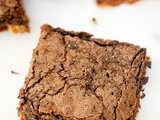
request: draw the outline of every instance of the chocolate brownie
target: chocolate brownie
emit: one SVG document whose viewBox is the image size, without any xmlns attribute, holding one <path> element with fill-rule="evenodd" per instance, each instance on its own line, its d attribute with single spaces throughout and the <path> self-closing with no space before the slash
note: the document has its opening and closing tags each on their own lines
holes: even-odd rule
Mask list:
<svg viewBox="0 0 160 120">
<path fill-rule="evenodd" d="M 140 1 L 138 0 L 96 0 L 98 5 L 103 6 L 117 6 L 123 3 L 126 3 L 131 4 L 137 2 L 135 1 Z"/>
<path fill-rule="evenodd" d="M 84 32 L 78 32 L 68 31 L 58 28 L 53 28 L 48 25 L 43 25 L 42 27 L 40 40 L 37 46 L 33 51 L 33 55 L 30 68 L 23 87 L 21 89 L 18 97 L 20 100 L 18 110 L 18 115 L 21 120 L 134 120 L 140 107 L 140 93 L 142 90 L 142 86 L 147 82 L 148 78 L 145 76 L 148 63 L 146 55 L 146 49 L 132 44 L 109 40 L 104 41 L 100 39 L 93 38 L 91 34 Z"/>
<path fill-rule="evenodd" d="M 0 0 L 0 31 L 7 30 L 7 29 L 12 32 L 17 33 L 29 32 L 28 21 L 29 23 L 29 21 L 26 15 L 25 14 L 24 8 L 23 7 L 22 0 Z"/>
</svg>

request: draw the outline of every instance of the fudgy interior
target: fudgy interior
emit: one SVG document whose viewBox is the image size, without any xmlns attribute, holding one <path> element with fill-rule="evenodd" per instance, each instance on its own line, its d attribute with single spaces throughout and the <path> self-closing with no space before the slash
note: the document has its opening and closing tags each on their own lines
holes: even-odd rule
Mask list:
<svg viewBox="0 0 160 120">
<path fill-rule="evenodd" d="M 83 32 L 73 32 L 65 31 L 59 28 L 53 28 L 48 25 L 43 25 L 39 42 L 37 46 L 34 50 L 30 68 L 23 87 L 20 91 L 19 97 L 20 101 L 18 110 L 18 114 L 22 120 L 58 120 L 56 119 L 65 120 L 135 120 L 136 115 L 140 106 L 140 92 L 144 83 L 146 83 L 148 79 L 145 75 L 146 65 L 147 67 L 146 54 L 146 49 L 140 47 L 135 45 L 121 42 L 108 40 L 104 41 L 90 37 L 93 35 Z"/>
</svg>

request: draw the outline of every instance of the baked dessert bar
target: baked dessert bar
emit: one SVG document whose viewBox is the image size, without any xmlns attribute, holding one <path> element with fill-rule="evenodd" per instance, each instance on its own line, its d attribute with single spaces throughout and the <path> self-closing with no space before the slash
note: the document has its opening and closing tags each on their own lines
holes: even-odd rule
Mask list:
<svg viewBox="0 0 160 120">
<path fill-rule="evenodd" d="M 98 5 L 106 7 L 104 6 L 117 6 L 123 3 L 131 4 L 136 2 L 140 0 L 96 0 Z"/>
<path fill-rule="evenodd" d="M 21 89 L 18 97 L 20 100 L 18 110 L 18 115 L 21 120 L 135 120 L 137 114 L 140 107 L 140 93 L 144 84 L 147 83 L 148 77 L 145 76 L 148 63 L 146 55 L 146 49 L 132 44 L 109 40 L 104 41 L 100 39 L 92 38 L 91 34 L 84 32 L 78 32 L 68 31 L 58 28 L 54 28 L 46 24 L 42 26 L 41 35 L 38 45 L 33 51 L 33 55 L 30 68 L 23 87 Z"/>
<path fill-rule="evenodd" d="M 26 15 L 25 14 L 24 8 L 23 7 L 22 0 L 0 0 L 0 31 L 7 30 L 7 29 L 12 32 L 17 33 L 29 32 L 28 21 L 29 23 L 29 21 Z"/>
</svg>

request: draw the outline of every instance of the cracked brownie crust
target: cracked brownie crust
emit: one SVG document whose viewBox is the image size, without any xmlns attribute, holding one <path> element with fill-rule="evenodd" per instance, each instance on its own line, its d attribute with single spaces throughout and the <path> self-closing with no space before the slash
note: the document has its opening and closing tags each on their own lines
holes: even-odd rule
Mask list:
<svg viewBox="0 0 160 120">
<path fill-rule="evenodd" d="M 29 21 L 26 15 L 25 16 L 25 12 L 23 8 L 22 0 L 0 0 L 0 31 L 7 30 L 7 29 L 12 32 L 17 33 L 29 32 L 28 21 L 29 23 Z"/>
<path fill-rule="evenodd" d="M 146 49 L 131 44 L 108 40 L 104 41 L 98 39 L 92 38 L 92 35 L 84 32 L 71 32 L 58 28 L 53 28 L 48 25 L 43 25 L 39 42 L 37 46 L 34 50 L 30 68 L 23 87 L 21 89 L 18 97 L 20 100 L 18 110 L 18 114 L 21 120 L 135 120 L 136 115 L 140 106 L 140 91 L 142 90 L 142 86 L 146 83 L 148 79 L 145 75 L 145 71 L 147 66 L 146 53 Z"/>
<path fill-rule="evenodd" d="M 106 7 L 104 6 L 117 6 L 123 3 L 132 4 L 140 0 L 96 0 L 98 5 Z"/>
</svg>

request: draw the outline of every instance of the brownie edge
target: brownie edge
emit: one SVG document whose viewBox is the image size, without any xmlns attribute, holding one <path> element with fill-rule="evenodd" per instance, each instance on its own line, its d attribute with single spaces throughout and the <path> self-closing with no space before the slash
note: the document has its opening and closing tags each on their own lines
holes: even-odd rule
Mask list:
<svg viewBox="0 0 160 120">
<path fill-rule="evenodd" d="M 21 120 L 135 120 L 140 107 L 140 95 L 143 85 L 147 83 L 148 77 L 146 77 L 146 68 L 149 62 L 146 56 L 146 49 L 132 44 L 110 40 L 103 40 L 95 38 L 91 34 L 84 32 L 78 32 L 68 31 L 58 28 L 54 28 L 46 24 L 42 26 L 41 35 L 37 47 L 33 50 L 33 54 L 30 67 L 23 86 L 20 91 L 18 97 L 20 100 L 18 110 L 18 115 Z"/>
</svg>

